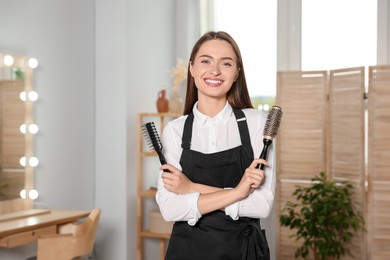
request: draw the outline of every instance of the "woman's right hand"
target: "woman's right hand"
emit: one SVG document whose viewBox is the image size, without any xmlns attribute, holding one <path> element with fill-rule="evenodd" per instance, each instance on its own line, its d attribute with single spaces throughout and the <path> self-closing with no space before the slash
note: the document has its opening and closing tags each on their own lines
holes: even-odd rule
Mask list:
<svg viewBox="0 0 390 260">
<path fill-rule="evenodd" d="M 165 189 L 176 194 L 185 194 L 193 192 L 192 185 L 194 184 L 187 178 L 188 177 L 175 167 L 169 164 L 165 164 L 160 167 L 161 171 L 165 169 L 170 171 L 168 172 L 163 172 L 161 176 L 164 184 Z"/>
</svg>

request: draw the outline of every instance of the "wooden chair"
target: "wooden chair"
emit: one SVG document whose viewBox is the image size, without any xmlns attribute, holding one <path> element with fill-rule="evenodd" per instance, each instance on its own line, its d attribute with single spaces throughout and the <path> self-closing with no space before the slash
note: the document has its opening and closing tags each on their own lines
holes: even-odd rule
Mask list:
<svg viewBox="0 0 390 260">
<path fill-rule="evenodd" d="M 101 212 L 100 208 L 94 208 L 84 222 L 80 223 L 62 225 L 59 229 L 59 234 L 43 236 L 38 239 L 37 260 L 64 260 L 81 259 L 81 257 L 89 254 L 92 252 L 96 238 L 97 231 Z"/>
</svg>

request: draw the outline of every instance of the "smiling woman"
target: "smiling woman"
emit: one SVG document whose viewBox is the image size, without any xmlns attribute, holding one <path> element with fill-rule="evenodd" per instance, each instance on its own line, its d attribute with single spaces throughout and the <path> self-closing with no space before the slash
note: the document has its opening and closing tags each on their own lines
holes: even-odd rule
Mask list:
<svg viewBox="0 0 390 260">
<path fill-rule="evenodd" d="M 0 171 L 0 214 L 31 208 L 32 208 L 32 199 L 37 198 L 37 193 L 33 188 L 33 169 L 38 163 L 38 159 L 34 157 L 33 146 L 33 135 L 38 131 L 38 127 L 34 124 L 33 117 L 33 102 L 37 99 L 37 95 L 33 90 L 32 78 L 33 76 L 33 69 L 38 65 L 36 59 L 20 56 L 4 54 L 0 53 Z"/>
</svg>

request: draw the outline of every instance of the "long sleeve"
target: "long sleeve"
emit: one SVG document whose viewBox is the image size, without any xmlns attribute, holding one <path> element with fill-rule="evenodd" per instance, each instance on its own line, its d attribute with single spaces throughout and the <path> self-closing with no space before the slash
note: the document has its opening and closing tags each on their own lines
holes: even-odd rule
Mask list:
<svg viewBox="0 0 390 260">
<path fill-rule="evenodd" d="M 164 220 L 169 221 L 187 221 L 189 225 L 193 225 L 197 222 L 201 215 L 197 207 L 197 203 L 200 193 L 194 193 L 179 195 L 166 190 L 161 177 L 162 172 L 161 170 L 158 180 L 158 189 L 156 195 L 156 200 Z M 169 163 L 181 170 L 181 167 L 179 162 L 181 154 L 181 136 L 182 128 L 176 126 L 180 126 L 181 120 L 185 120 L 184 116 L 173 123 L 171 123 L 166 126 L 162 134 L 162 140 L 164 155 L 168 163 Z"/>
<path fill-rule="evenodd" d="M 225 208 L 225 213 L 235 220 L 241 217 L 266 218 L 271 212 L 274 201 L 276 180 L 274 163 L 275 165 L 274 156 L 274 150 L 272 144 L 269 149 L 267 159 L 269 166 L 265 167 L 265 180 L 262 186 L 254 190 L 248 197 Z M 245 114 L 248 118 L 248 127 L 250 131 L 252 147 L 254 151 L 254 158 L 258 158 L 260 155 L 263 148 L 263 130 L 266 118 L 265 115 L 257 118 L 258 119 L 252 117 L 257 115 L 250 110 Z"/>
<path fill-rule="evenodd" d="M 225 209 L 226 214 L 235 220 L 241 217 L 264 218 L 268 217 L 271 212 L 274 199 L 276 179 L 275 180 L 274 167 L 273 167 L 274 161 L 273 150 L 270 148 L 269 153 L 267 160 L 270 165 L 265 170 L 265 180 L 264 184 L 260 187 L 256 189 L 246 198 L 240 201 L 230 205 Z"/>
</svg>

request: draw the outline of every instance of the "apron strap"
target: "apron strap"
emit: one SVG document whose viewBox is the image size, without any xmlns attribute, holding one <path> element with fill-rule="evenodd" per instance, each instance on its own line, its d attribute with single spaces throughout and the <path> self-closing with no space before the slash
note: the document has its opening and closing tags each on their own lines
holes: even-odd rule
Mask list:
<svg viewBox="0 0 390 260">
<path fill-rule="evenodd" d="M 238 109 L 233 109 L 237 122 L 240 134 L 241 142 L 243 147 L 245 151 L 252 160 L 253 160 L 253 151 L 251 143 L 250 138 L 248 127 L 245 115 L 243 111 Z"/>
<path fill-rule="evenodd" d="M 192 130 L 194 116 L 192 111 L 188 116 L 185 122 L 184 128 L 183 130 L 182 143 L 181 145 L 182 149 L 190 149 L 191 146 Z"/>
</svg>

